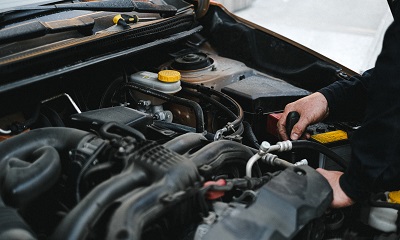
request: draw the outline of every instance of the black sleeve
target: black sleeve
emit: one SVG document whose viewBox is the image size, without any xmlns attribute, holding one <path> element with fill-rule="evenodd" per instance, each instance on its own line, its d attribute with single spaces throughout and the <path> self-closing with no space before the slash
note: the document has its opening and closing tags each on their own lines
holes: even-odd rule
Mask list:
<svg viewBox="0 0 400 240">
<path fill-rule="evenodd" d="M 378 58 L 369 83 L 367 105 L 363 122 L 361 128 L 355 132 L 351 141 L 353 152 L 352 160 L 348 168 L 340 179 L 340 185 L 344 192 L 352 199 L 357 201 L 365 199 L 370 192 L 400 190 L 400 20 L 395 20 L 388 29 L 385 35 L 382 51 Z"/>
<path fill-rule="evenodd" d="M 329 109 L 329 118 L 332 120 L 350 120 L 359 119 L 363 117 L 366 106 L 367 98 L 367 91 L 369 82 L 371 78 L 371 73 L 373 72 L 373 68 L 362 75 L 364 76 L 354 76 L 347 80 L 338 81 L 326 87 L 319 90 L 319 92 L 323 94 L 327 100 Z"/>
</svg>

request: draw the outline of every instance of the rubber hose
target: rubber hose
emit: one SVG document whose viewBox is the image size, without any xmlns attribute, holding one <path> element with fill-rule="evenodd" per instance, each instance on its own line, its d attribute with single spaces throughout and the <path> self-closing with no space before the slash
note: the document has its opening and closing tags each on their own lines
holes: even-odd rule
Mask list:
<svg viewBox="0 0 400 240">
<path fill-rule="evenodd" d="M 123 172 L 100 184 L 86 195 L 79 204 L 74 207 L 56 228 L 50 239 L 58 240 L 67 239 L 85 239 L 88 235 L 92 226 L 101 214 L 106 210 L 107 206 L 117 199 L 138 187 L 145 185 L 148 180 L 146 173 L 137 166 L 133 167 L 133 164 Z"/>
<path fill-rule="evenodd" d="M 253 155 L 252 151 L 244 145 L 233 141 L 225 140 L 219 140 L 221 141 L 216 141 L 209 144 L 198 151 L 188 158 L 194 162 L 197 167 L 204 165 L 218 166 L 222 166 L 226 160 L 233 158 L 242 160 L 245 164 Z"/>
<path fill-rule="evenodd" d="M 103 150 L 106 145 L 106 142 L 102 142 L 97 148 L 91 155 L 89 158 L 84 164 L 81 169 L 76 179 L 76 192 L 75 194 L 77 203 L 80 202 L 81 198 L 80 193 L 80 189 L 81 181 L 82 177 L 90 167 L 94 165 L 93 163 L 97 158 L 97 157 L 102 150 Z"/>
<path fill-rule="evenodd" d="M 173 193 L 165 182 L 161 180 L 150 186 L 133 193 L 127 200 L 123 201 L 121 205 L 114 213 L 109 225 L 107 237 L 108 240 L 119 239 L 140 240 L 141 238 L 142 230 L 146 224 L 158 218 L 165 209 L 165 204 L 160 199 L 166 196 L 167 192 Z"/>
<path fill-rule="evenodd" d="M 69 150 L 76 148 L 78 144 L 86 139 L 93 138 L 94 135 L 84 131 L 76 129 L 59 127 L 51 128 L 36 129 L 13 137 L 4 141 L 0 145 L 0 177 L 5 175 L 5 171 L 7 168 L 3 165 L 7 159 L 12 157 L 20 159 L 24 159 L 37 149 L 44 146 L 52 146 L 60 153 L 68 153 Z"/>
<path fill-rule="evenodd" d="M 227 95 L 223 93 L 210 88 L 199 85 L 193 84 L 186 82 L 181 81 L 181 85 L 184 87 L 198 90 L 199 92 L 208 93 L 227 100 L 228 101 L 236 108 L 237 114 L 237 119 L 230 124 L 232 124 L 234 128 L 238 127 L 242 122 L 244 118 L 244 113 L 242 108 L 234 99 Z"/>
<path fill-rule="evenodd" d="M 345 160 L 330 149 L 321 144 L 318 143 L 305 140 L 299 140 L 295 141 L 292 141 L 292 149 L 308 149 L 315 150 L 325 155 L 340 166 L 341 167 L 345 169 L 347 168 L 348 164 Z"/>
<path fill-rule="evenodd" d="M 4 199 L 9 205 L 18 208 L 28 203 L 48 190 L 57 182 L 61 172 L 61 162 L 57 150 L 49 146 L 44 146 L 33 152 L 29 159 L 34 158 L 34 162 L 25 167 L 15 167 L 15 158 L 10 158 L 7 171 L 2 184 L 2 190 L 1 192 Z"/>
<path fill-rule="evenodd" d="M 244 137 L 246 137 L 252 145 L 251 147 L 258 149 L 260 148 L 260 144 L 259 144 L 257 139 L 253 131 L 251 126 L 248 122 L 244 121 L 243 120 L 244 130 Z"/>
<path fill-rule="evenodd" d="M 235 120 L 237 117 L 237 115 L 224 105 L 216 100 L 206 95 L 199 92 L 196 92 L 185 89 L 182 89 L 181 92 L 185 92 L 184 93 L 201 99 L 207 101 L 212 104 L 217 106 L 218 108 L 227 113 L 232 120 Z"/>
<path fill-rule="evenodd" d="M 46 128 L 42 129 L 38 129 L 27 132 L 6 140 L 0 144 L 0 178 L 2 195 L 4 194 L 9 205 L 16 206 L 26 203 L 50 188 L 58 178 L 60 165 L 58 153 L 62 153 L 66 154 L 69 150 L 77 147 L 81 142 L 94 136 L 86 132 L 79 130 L 67 128 Z M 34 157 L 39 159 L 29 166 L 21 160 L 32 158 L 32 152 Z M 42 147 L 46 147 L 38 152 L 34 152 Z"/>
<path fill-rule="evenodd" d="M 47 146 L 51 146 L 57 150 L 57 152 L 67 152 L 69 149 L 76 148 L 79 143 L 84 139 L 93 137 L 93 135 L 80 130 L 65 128 L 44 128 L 30 131 L 6 140 L 0 144 L 0 179 L 4 179 L 7 175 L 10 168 L 17 167 L 27 167 L 29 163 L 24 163 L 20 159 L 26 159 L 35 151 L 40 148 Z M 5 207 L 3 202 L 0 198 L 0 239 L 34 239 L 32 232 L 27 225 L 18 214 L 16 210 Z M 38 151 L 43 154 L 40 156 L 44 158 L 34 165 L 36 166 L 41 165 L 48 160 L 56 158 L 56 155 L 52 149 L 47 147 L 44 149 Z M 43 185 L 29 190 L 31 194 L 36 195 L 35 191 L 40 191 L 40 188 L 48 188 L 47 183 L 43 183 Z M 25 189 L 24 195 L 29 194 Z M 27 175 L 33 174 L 29 170 Z M 45 173 L 43 173 L 46 178 L 49 176 Z M 36 185 L 43 180 L 34 183 Z M 51 168 L 54 166 L 48 166 Z"/>
<path fill-rule="evenodd" d="M 177 153 L 182 155 L 186 153 L 190 150 L 197 147 L 202 146 L 207 139 L 202 134 L 198 133 L 187 133 L 182 135 L 181 135 L 163 144 L 163 146 Z"/>
<path fill-rule="evenodd" d="M 107 173 L 108 175 L 114 166 L 116 164 L 112 162 L 107 161 L 109 162 L 100 163 L 91 167 L 83 174 L 82 179 L 84 179 L 86 181 L 91 181 L 92 179 L 93 178 L 100 175 L 103 176 L 107 176 Z"/>
<path fill-rule="evenodd" d="M 185 92 L 185 93 L 199 98 L 207 101 L 215 105 L 223 111 L 227 113 L 234 121 L 234 122 L 237 121 L 238 118 L 236 114 L 235 114 L 228 108 L 227 107 L 216 100 L 206 95 L 199 92 L 190 91 L 186 89 L 182 89 L 181 91 Z M 230 134 L 230 136 L 241 135 L 244 131 L 244 127 L 240 124 L 238 127 L 238 131 L 237 129 L 234 133 Z"/>
<path fill-rule="evenodd" d="M 123 83 L 122 88 L 128 88 L 149 95 L 174 103 L 185 106 L 191 108 L 194 112 L 196 119 L 196 132 L 200 133 L 204 132 L 205 128 L 204 127 L 205 125 L 203 111 L 200 105 L 196 102 L 186 99 L 167 94 L 163 93 L 147 87 L 131 82 L 130 83 L 124 84 Z"/>
<path fill-rule="evenodd" d="M 30 228 L 25 222 L 19 215 L 15 209 L 3 206 L 0 206 L 0 239 L 9 240 L 32 240 L 36 239 L 33 232 Z"/>
<path fill-rule="evenodd" d="M 146 140 L 146 138 L 143 133 L 133 128 L 117 122 L 108 122 L 103 125 L 99 130 L 100 135 L 105 138 L 109 139 L 118 138 L 122 137 L 122 136 L 117 134 L 111 133 L 108 130 L 115 127 L 116 129 L 121 131 L 121 134 L 124 134 L 124 136 L 131 136 L 135 138 L 142 141 Z"/>
<path fill-rule="evenodd" d="M 162 128 L 166 128 L 180 133 L 186 133 L 190 132 L 195 133 L 196 131 L 196 129 L 185 125 L 174 123 L 170 123 L 163 121 L 154 121 L 153 123 L 154 125 Z M 205 135 L 206 139 L 211 140 L 215 139 L 214 138 L 214 134 L 210 133 L 207 132 Z"/>
<path fill-rule="evenodd" d="M 216 100 L 206 95 L 199 92 L 190 91 L 186 89 L 181 90 L 188 94 L 210 102 L 211 103 L 215 105 L 223 111 L 227 113 L 234 121 L 231 123 L 234 128 L 237 127 L 238 129 L 234 132 L 229 135 L 229 136 L 233 136 L 242 135 L 244 131 L 244 127 L 242 124 L 243 116 L 242 114 L 242 119 L 234 113 L 228 108 L 227 107 Z M 239 125 L 237 126 L 236 122 L 239 122 Z M 240 104 L 239 107 L 241 109 Z"/>
<path fill-rule="evenodd" d="M 200 184 L 200 177 L 197 168 L 193 162 L 182 156 L 161 146 L 151 144 L 141 150 L 142 155 L 135 164 L 142 166 L 153 183 L 149 186 L 131 193 L 125 197 L 111 218 L 107 239 L 140 239 L 143 227 L 152 220 L 159 218 L 162 213 L 167 211 L 169 206 L 175 206 L 183 198 L 190 197 L 186 194 L 195 194 L 187 189 L 192 189 Z"/>
</svg>

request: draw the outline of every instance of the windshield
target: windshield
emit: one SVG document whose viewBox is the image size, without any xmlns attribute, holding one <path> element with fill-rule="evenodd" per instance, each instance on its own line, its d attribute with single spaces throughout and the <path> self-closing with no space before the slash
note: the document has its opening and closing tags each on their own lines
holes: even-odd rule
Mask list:
<svg viewBox="0 0 400 240">
<path fill-rule="evenodd" d="M 355 71 L 360 73 L 374 66 L 376 58 L 381 49 L 383 35 L 388 26 L 393 20 L 390 10 L 386 1 L 366 0 L 327 0 L 323 1 L 313 0 L 292 1 L 290 0 L 254 0 L 249 8 L 236 12 L 237 15 L 282 35 L 299 43 Z"/>
<path fill-rule="evenodd" d="M 11 8 L 13 8 L 25 5 L 34 4 L 39 5 L 48 3 L 52 2 L 56 2 L 54 1 L 34 0 L 14 1 L 16 0 L 3 0 L 1 1 L 0 2 L 0 10 Z"/>
</svg>

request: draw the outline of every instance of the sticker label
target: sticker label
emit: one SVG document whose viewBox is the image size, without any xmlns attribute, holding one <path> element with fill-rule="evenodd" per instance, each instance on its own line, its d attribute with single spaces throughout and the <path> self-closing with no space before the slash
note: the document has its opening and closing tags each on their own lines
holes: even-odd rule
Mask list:
<svg viewBox="0 0 400 240">
<path fill-rule="evenodd" d="M 313 135 L 310 137 L 319 143 L 326 144 L 349 139 L 348 138 L 347 134 L 345 131 L 339 130 L 335 130 L 337 131 L 333 131 L 319 134 Z"/>
</svg>

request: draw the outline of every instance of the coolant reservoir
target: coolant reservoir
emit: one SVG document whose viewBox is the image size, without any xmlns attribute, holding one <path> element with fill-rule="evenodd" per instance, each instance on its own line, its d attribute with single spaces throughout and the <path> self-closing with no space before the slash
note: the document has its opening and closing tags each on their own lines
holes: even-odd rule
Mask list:
<svg viewBox="0 0 400 240">
<path fill-rule="evenodd" d="M 375 207 L 371 207 L 370 209 L 368 221 L 368 225 L 369 225 L 381 231 L 386 232 L 396 232 L 398 229 L 397 218 L 398 220 L 398 210 L 393 208 Z M 387 202 L 394 203 L 400 203 L 400 191 L 393 191 L 386 194 L 387 200 Z"/>
<path fill-rule="evenodd" d="M 214 89 L 220 91 L 223 87 L 255 74 L 253 70 L 247 67 L 244 63 L 230 59 L 218 56 L 218 54 L 197 52 L 193 52 L 181 56 L 177 56 L 174 60 L 164 64 L 161 68 L 164 69 L 169 69 L 178 70 L 182 76 L 182 81 L 188 82 L 194 84 L 200 84 Z"/>
<path fill-rule="evenodd" d="M 181 90 L 181 85 L 180 80 L 181 76 L 178 71 L 170 70 L 164 70 L 157 73 L 159 74 L 155 73 L 146 71 L 142 71 L 135 73 L 130 76 L 130 81 L 141 85 L 161 92 L 167 94 L 173 94 Z M 136 97 L 141 100 L 150 100 L 153 105 L 159 105 L 166 101 L 148 95 L 137 92 L 134 93 Z"/>
</svg>

